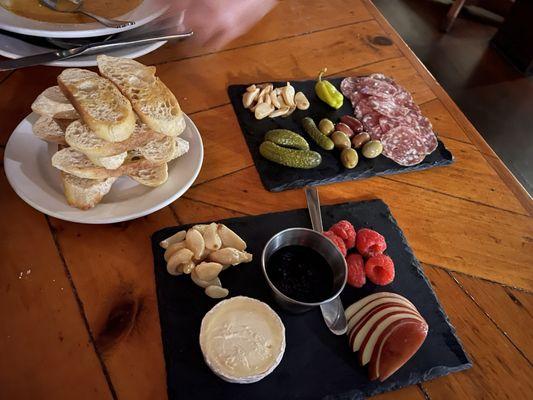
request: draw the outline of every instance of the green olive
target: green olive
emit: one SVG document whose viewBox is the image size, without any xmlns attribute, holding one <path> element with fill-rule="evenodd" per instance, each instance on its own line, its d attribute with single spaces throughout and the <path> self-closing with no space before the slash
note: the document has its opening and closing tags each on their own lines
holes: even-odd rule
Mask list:
<svg viewBox="0 0 533 400">
<path fill-rule="evenodd" d="M 354 136 L 353 136 L 351 140 L 353 148 L 357 149 L 361 148 L 364 144 L 370 141 L 370 135 L 366 132 L 362 132 L 358 134 Z"/>
<path fill-rule="evenodd" d="M 340 131 L 336 131 L 332 133 L 330 137 L 334 144 L 335 148 L 342 149 L 350 148 L 351 144 L 350 140 L 346 134 Z"/>
<path fill-rule="evenodd" d="M 347 148 L 342 150 L 340 158 L 342 163 L 345 168 L 352 169 L 358 164 L 358 154 L 356 150 L 352 148 Z"/>
<path fill-rule="evenodd" d="M 375 158 L 381 154 L 383 150 L 383 147 L 380 141 L 374 140 L 368 142 L 363 146 L 362 151 L 363 156 L 367 158 Z"/>
<path fill-rule="evenodd" d="M 332 121 L 326 118 L 325 118 L 321 120 L 320 120 L 318 128 L 324 135 L 329 136 L 334 130 L 334 125 Z"/>
</svg>

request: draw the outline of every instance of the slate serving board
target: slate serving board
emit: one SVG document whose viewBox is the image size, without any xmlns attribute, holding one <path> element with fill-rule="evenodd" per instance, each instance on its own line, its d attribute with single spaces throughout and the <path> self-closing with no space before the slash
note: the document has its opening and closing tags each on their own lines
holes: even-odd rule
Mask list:
<svg viewBox="0 0 533 400">
<path fill-rule="evenodd" d="M 242 96 L 248 85 L 231 85 L 227 90 L 242 131 L 263 185 L 269 191 L 276 192 L 303 187 L 307 185 L 320 185 L 369 178 L 375 176 L 404 173 L 414 171 L 420 171 L 434 167 L 448 165 L 453 162 L 453 156 L 440 140 L 436 150 L 425 158 L 423 162 L 411 167 L 402 167 L 384 156 L 380 156 L 374 159 L 366 159 L 359 153 L 359 164 L 352 170 L 344 168 L 339 160 L 339 150 L 327 151 L 322 149 L 306 134 L 301 125 L 301 120 L 307 116 L 313 118 L 317 125 L 322 118 L 328 118 L 335 122 L 339 121 L 340 117 L 347 114 L 353 115 L 353 108 L 349 100 L 345 99 L 342 107 L 338 110 L 333 109 L 318 98 L 314 91 L 315 80 L 291 81 L 296 91 L 302 91 L 311 103 L 309 110 L 296 110 L 290 117 L 267 118 L 260 120 L 256 120 L 253 113 L 243 107 L 242 102 Z M 320 166 L 309 170 L 290 168 L 272 162 L 263 158 L 259 153 L 259 147 L 267 131 L 279 128 L 288 129 L 301 134 L 307 139 L 312 150 L 319 152 L 322 156 L 322 162 Z M 330 80 L 338 89 L 343 78 L 331 78 Z M 274 87 L 284 86 L 287 82 L 273 82 Z"/>
<path fill-rule="evenodd" d="M 386 252 L 395 261 L 396 277 L 391 285 L 380 287 L 368 283 L 360 290 L 349 286 L 341 293 L 344 307 L 369 294 L 379 291 L 390 291 L 401 294 L 413 302 L 430 326 L 428 337 L 416 355 L 403 367 L 383 383 L 368 381 L 366 368 L 358 366 L 356 354 L 351 352 L 345 335 L 335 337 L 326 327 L 318 308 L 304 314 L 294 315 L 285 312 L 276 305 L 262 274 L 260 260 L 262 249 L 270 237 L 281 230 L 291 227 L 311 227 L 307 212 L 303 209 L 286 212 L 231 219 L 220 221 L 240 234 L 248 243 L 248 251 L 254 255 L 253 262 L 230 268 L 222 273 L 220 277 L 224 287 L 230 289 L 230 296 L 244 295 L 262 300 L 272 306 L 280 316 L 286 328 L 286 350 L 280 365 L 268 376 L 258 383 L 243 385 L 227 383 L 215 376 L 204 362 L 198 339 L 202 317 L 218 302 L 209 298 L 186 276 L 172 276 L 167 273 L 162 250 L 158 244 L 161 240 L 189 226 L 167 228 L 152 234 L 152 241 L 158 303 L 166 368 L 169 400 L 210 398 L 234 400 L 310 399 L 358 399 L 407 386 L 469 368 L 471 364 L 426 278 L 389 209 L 380 199 L 322 207 L 324 226 L 328 227 L 340 219 L 348 219 L 356 228 L 367 227 L 377 230 L 386 237 L 388 248 Z"/>
</svg>

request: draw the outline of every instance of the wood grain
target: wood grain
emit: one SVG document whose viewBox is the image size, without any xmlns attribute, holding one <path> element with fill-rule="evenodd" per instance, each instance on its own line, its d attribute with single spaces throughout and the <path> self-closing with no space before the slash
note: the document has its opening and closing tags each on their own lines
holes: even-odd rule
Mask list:
<svg viewBox="0 0 533 400">
<path fill-rule="evenodd" d="M 304 2 L 297 0 L 285 0 L 279 2 L 277 6 L 260 22 L 244 35 L 225 46 L 223 50 L 232 49 L 281 39 L 338 27 L 371 19 L 371 15 L 363 4 L 359 1 L 333 0 L 326 2 L 319 0 L 308 0 Z M 176 42 L 168 44 L 157 51 L 142 57 L 140 61 L 147 64 L 155 64 L 171 62 L 182 58 L 193 57 L 218 51 L 207 46 L 201 46 L 192 39 L 185 42 Z"/>
<path fill-rule="evenodd" d="M 320 189 L 321 201 L 327 205 L 348 201 L 375 198 L 381 198 L 390 206 L 421 261 L 531 290 L 533 286 L 531 267 L 533 263 L 533 226 L 529 217 L 502 210 L 421 188 L 382 178 L 372 178 L 371 180 L 328 185 Z M 187 195 L 190 199 L 201 199 L 205 202 L 235 210 L 243 209 L 254 214 L 305 207 L 303 191 L 299 190 L 276 193 L 270 193 L 263 189 L 255 168 L 252 167 L 192 188 Z M 247 199 L 262 199 L 259 201 L 251 201 Z M 494 229 L 497 220 L 499 229 Z"/>
<path fill-rule="evenodd" d="M 176 220 L 168 207 L 149 216 L 123 223 L 110 225 L 82 225 L 51 219 L 52 224 L 56 232 L 57 239 L 74 281 L 98 349 L 104 359 L 118 397 L 130 399 L 166 398 L 166 383 L 159 322 L 154 283 L 153 265 L 149 235 L 162 227 L 174 225 Z"/>
<path fill-rule="evenodd" d="M 25 398 L 29 399 L 52 398 L 106 399 L 112 397 L 86 328 L 67 275 L 44 216 L 27 205 L 10 189 L 2 167 L 0 174 L 0 202 L 3 214 L 0 226 L 0 253 L 2 257 L 0 272 L 0 315 L 2 319 L 0 326 L 0 398 L 7 399 Z"/>
<path fill-rule="evenodd" d="M 452 273 L 453 276 L 473 300 L 494 323 L 525 356 L 531 364 L 533 361 L 533 348 L 530 344 L 533 343 L 533 332 L 531 328 L 533 325 L 533 294 L 500 285 L 495 283 L 482 280 L 462 274 L 456 273 Z"/>
<path fill-rule="evenodd" d="M 432 284 L 441 302 L 473 362 L 473 367 L 466 371 L 444 377 L 434 381 L 430 381 L 422 384 L 432 400 L 463 399 L 528 399 L 533 389 L 533 369 L 531 365 L 473 301 L 462 291 L 448 273 L 443 270 L 424 266 L 425 272 Z"/>
<path fill-rule="evenodd" d="M 336 61 L 327 71 L 331 74 L 400 55 L 395 46 L 372 46 L 369 41 L 374 37 L 384 35 L 383 31 L 375 22 L 370 21 L 281 40 L 168 63 L 158 66 L 158 75 L 176 95 L 184 111 L 191 113 L 228 103 L 227 86 L 231 84 L 277 80 L 314 78 L 329 59 Z"/>
</svg>

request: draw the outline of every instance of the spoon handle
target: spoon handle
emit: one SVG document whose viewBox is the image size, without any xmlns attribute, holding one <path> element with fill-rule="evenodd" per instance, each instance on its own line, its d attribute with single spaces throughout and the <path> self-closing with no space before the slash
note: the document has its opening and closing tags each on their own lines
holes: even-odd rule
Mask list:
<svg viewBox="0 0 533 400">
<path fill-rule="evenodd" d="M 338 295 L 336 298 L 326 303 L 320 305 L 321 310 L 325 323 L 333 334 L 338 335 L 342 335 L 346 333 L 347 329 L 347 324 L 343 305 Z M 304 189 L 309 213 L 313 230 L 323 234 L 323 228 L 318 191 L 315 187 L 306 186 Z"/>
<path fill-rule="evenodd" d="M 100 23 L 108 27 L 115 28 L 122 28 L 128 26 L 133 25 L 136 23 L 133 21 L 123 21 L 110 19 L 100 16 L 97 15 L 87 11 L 82 8 L 77 11 L 80 13 L 94 19 Z"/>
<path fill-rule="evenodd" d="M 323 233 L 323 227 L 321 215 L 319 196 L 316 187 L 306 186 L 304 190 L 305 192 L 308 209 L 310 216 L 312 227 L 312 229 L 320 233 Z"/>
</svg>

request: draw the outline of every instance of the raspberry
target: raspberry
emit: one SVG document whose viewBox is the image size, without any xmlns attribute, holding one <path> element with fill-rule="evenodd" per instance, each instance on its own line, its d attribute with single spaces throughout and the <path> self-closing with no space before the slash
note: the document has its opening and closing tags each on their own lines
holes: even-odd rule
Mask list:
<svg viewBox="0 0 533 400">
<path fill-rule="evenodd" d="M 394 264 L 391 258 L 386 255 L 382 254 L 378 254 L 369 258 L 366 262 L 364 269 L 367 278 L 373 283 L 377 285 L 386 285 L 391 283 L 394 279 L 395 273 Z"/>
<path fill-rule="evenodd" d="M 343 256 L 345 257 L 347 253 L 346 247 L 343 240 L 338 236 L 334 233 L 330 231 L 326 231 L 325 233 L 324 231 L 324 235 L 334 242 L 334 243 L 339 249 Z"/>
<path fill-rule="evenodd" d="M 358 231 L 356 239 L 356 247 L 359 253 L 366 258 L 371 257 L 375 255 L 383 253 L 387 247 L 385 239 L 382 235 L 375 231 L 370 229 L 363 228 Z"/>
<path fill-rule="evenodd" d="M 366 283 L 366 279 L 364 267 L 364 262 L 362 256 L 358 254 L 352 253 L 347 256 L 346 259 L 348 271 L 347 283 L 352 286 L 356 288 L 360 288 Z"/>
<path fill-rule="evenodd" d="M 355 230 L 353 226 L 349 221 L 345 220 L 341 220 L 334 224 L 329 230 L 333 232 L 343 240 L 348 250 L 355 246 L 356 238 L 356 234 Z"/>
</svg>

